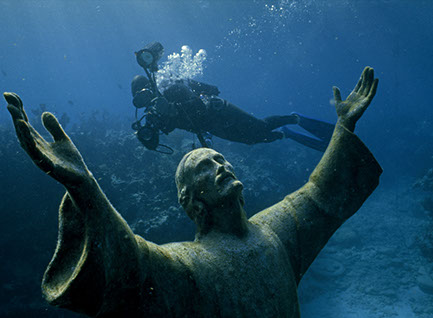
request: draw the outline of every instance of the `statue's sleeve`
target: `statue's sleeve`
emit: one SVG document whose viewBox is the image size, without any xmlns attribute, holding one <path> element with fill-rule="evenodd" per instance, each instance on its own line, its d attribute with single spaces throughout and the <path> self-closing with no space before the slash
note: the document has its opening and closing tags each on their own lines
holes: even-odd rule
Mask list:
<svg viewBox="0 0 433 318">
<path fill-rule="evenodd" d="M 108 313 L 120 312 L 127 315 L 129 308 L 139 308 L 140 283 L 145 269 L 143 242 L 139 246 L 138 241 L 127 224 L 111 205 L 97 185 L 97 191 L 80 192 L 79 200 L 74 200 L 74 193 L 67 192 L 63 198 L 59 212 L 59 232 L 57 245 L 55 253 L 44 274 L 42 285 L 43 295 L 50 304 L 85 314 L 94 317 L 102 317 Z"/>
<path fill-rule="evenodd" d="M 369 150 L 357 136 L 342 126 L 337 124 L 330 143 L 321 160 L 304 186 L 295 192 L 285 197 L 282 201 L 252 217 L 251 221 L 264 227 L 276 233 L 282 242 L 287 248 L 297 282 L 299 282 L 303 275 L 334 232 L 350 217 L 357 211 L 377 186 L 382 169 Z"/>
</svg>

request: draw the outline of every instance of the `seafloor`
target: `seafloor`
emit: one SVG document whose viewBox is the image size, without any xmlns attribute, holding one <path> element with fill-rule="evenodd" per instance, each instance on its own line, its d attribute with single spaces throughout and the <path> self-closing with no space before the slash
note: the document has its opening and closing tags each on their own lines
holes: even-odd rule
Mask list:
<svg viewBox="0 0 433 318">
<path fill-rule="evenodd" d="M 395 182 L 382 183 L 357 214 L 338 230 L 302 280 L 299 292 L 303 317 L 343 318 L 360 317 L 433 317 L 433 235 L 431 230 L 433 221 L 433 203 L 431 199 L 433 190 L 433 172 L 427 172 L 423 178 L 405 177 Z M 106 114 L 96 113 L 70 124 L 64 115 L 63 124 L 111 201 L 122 214 L 137 234 L 157 243 L 193 239 L 194 228 L 177 203 L 174 175 L 177 164 L 184 153 L 191 149 L 193 140 L 190 133 L 176 132 L 161 140 L 174 147 L 175 153 L 169 156 L 148 151 L 142 148 L 132 134 L 127 124 L 122 125 Z M 11 123 L 0 127 L 0 162 L 2 174 L 0 181 L 0 210 L 2 215 L 0 225 L 0 317 L 77 317 L 78 315 L 49 307 L 41 298 L 40 283 L 43 272 L 54 250 L 57 236 L 57 209 L 64 190 L 61 186 L 36 168 L 19 147 Z M 247 210 L 250 215 L 274 203 L 303 184 L 320 158 L 320 153 L 306 148 L 287 140 L 253 146 L 247 146 L 215 139 L 215 148 L 224 154 L 233 165 L 239 179 L 243 182 Z M 42 129 L 37 116 L 41 113 L 36 110 L 31 117 L 37 128 Z"/>
</svg>

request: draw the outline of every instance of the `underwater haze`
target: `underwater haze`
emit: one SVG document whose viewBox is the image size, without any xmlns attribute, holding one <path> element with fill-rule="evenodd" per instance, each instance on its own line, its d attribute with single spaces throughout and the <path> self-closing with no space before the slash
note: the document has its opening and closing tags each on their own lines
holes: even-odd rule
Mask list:
<svg viewBox="0 0 433 318">
<path fill-rule="evenodd" d="M 431 94 L 433 87 L 433 1 L 409 0 L 350 1 L 288 0 L 263 1 L 195 0 L 171 1 L 159 0 L 77 0 L 0 0 L 0 87 L 2 92 L 15 92 L 22 98 L 31 123 L 40 131 L 44 131 L 39 117 L 45 110 L 55 114 L 82 154 L 90 169 L 113 204 L 136 233 L 156 243 L 194 239 L 194 226 L 178 204 L 174 173 L 182 156 L 198 143 L 191 133 L 178 130 L 160 139 L 175 151 L 169 156 L 148 150 L 135 138 L 131 125 L 135 120 L 130 84 L 135 75 L 146 75 L 133 54 L 149 43 L 158 40 L 165 48 L 159 69 L 180 72 L 180 77 L 193 79 L 217 86 L 222 97 L 259 118 L 296 112 L 333 123 L 337 118 L 333 102 L 332 86 L 339 86 L 343 99 L 351 92 L 365 66 L 373 67 L 380 83 L 375 98 L 357 125 L 355 132 L 369 148 L 383 168 L 380 185 L 359 211 L 336 232 L 303 278 L 299 287 L 299 298 L 302 318 L 403 317 L 433 317 L 433 105 Z M 19 145 L 4 99 L 0 118 L 0 317 L 81 317 L 74 313 L 49 306 L 42 298 L 39 283 L 56 247 L 59 204 L 65 188 L 37 169 Z M 321 153 L 287 139 L 255 145 L 246 145 L 213 137 L 214 148 L 225 156 L 244 185 L 245 207 L 249 216 L 278 201 L 304 184 L 321 157 Z"/>
</svg>

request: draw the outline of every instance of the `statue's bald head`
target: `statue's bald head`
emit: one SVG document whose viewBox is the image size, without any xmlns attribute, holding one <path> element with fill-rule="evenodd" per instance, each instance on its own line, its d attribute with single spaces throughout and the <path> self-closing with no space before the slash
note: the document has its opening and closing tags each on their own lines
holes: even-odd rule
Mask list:
<svg viewBox="0 0 433 318">
<path fill-rule="evenodd" d="M 179 191 L 179 185 L 183 184 L 188 181 L 189 178 L 192 171 L 199 161 L 204 158 L 206 154 L 213 153 L 218 154 L 217 152 L 209 148 L 199 148 L 194 150 L 193 150 L 188 153 L 183 157 L 178 166 L 176 172 L 175 178 L 176 184 Z"/>
</svg>

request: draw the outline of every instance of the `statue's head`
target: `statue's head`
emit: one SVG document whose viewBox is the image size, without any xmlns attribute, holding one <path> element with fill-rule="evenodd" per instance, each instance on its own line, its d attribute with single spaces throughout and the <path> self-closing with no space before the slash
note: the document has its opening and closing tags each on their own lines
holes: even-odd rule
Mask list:
<svg viewBox="0 0 433 318">
<path fill-rule="evenodd" d="M 184 156 L 178 166 L 176 173 L 176 183 L 178 191 L 178 198 L 180 203 L 190 218 L 198 225 L 206 221 L 207 214 L 212 213 L 212 211 L 230 203 L 238 200 L 242 206 L 244 202 L 242 194 L 243 185 L 236 177 L 230 163 L 226 161 L 223 155 L 209 148 L 200 148 L 190 152 Z"/>
</svg>

